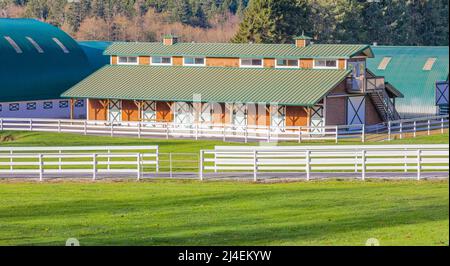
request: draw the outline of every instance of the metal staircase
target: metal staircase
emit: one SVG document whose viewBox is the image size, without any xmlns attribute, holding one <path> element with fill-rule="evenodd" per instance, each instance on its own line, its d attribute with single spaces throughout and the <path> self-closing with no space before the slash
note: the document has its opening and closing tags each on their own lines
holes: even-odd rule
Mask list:
<svg viewBox="0 0 450 266">
<path fill-rule="evenodd" d="M 366 92 L 369 94 L 377 110 L 382 117 L 383 121 L 387 121 L 398 120 L 401 118 L 396 109 L 394 105 L 386 91 L 385 82 L 384 77 L 374 77 L 372 78 L 367 78 Z"/>
</svg>

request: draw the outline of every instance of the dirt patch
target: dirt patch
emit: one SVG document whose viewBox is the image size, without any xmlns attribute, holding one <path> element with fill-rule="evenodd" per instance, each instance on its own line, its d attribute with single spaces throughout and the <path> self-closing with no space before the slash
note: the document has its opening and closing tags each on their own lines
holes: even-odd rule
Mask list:
<svg viewBox="0 0 450 266">
<path fill-rule="evenodd" d="M 16 140 L 16 139 L 13 135 L 7 134 L 8 135 L 4 135 L 0 136 L 0 143 L 5 142 L 12 142 Z"/>
</svg>

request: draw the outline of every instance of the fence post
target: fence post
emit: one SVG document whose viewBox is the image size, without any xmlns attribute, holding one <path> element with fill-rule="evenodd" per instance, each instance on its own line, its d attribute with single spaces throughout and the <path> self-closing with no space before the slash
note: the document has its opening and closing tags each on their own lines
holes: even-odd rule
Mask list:
<svg viewBox="0 0 450 266">
<path fill-rule="evenodd" d="M 248 126 L 245 126 L 244 128 L 245 130 L 244 131 L 245 143 L 248 143 Z"/>
<path fill-rule="evenodd" d="M 138 125 L 138 138 L 141 138 L 141 123 L 139 120 Z"/>
<path fill-rule="evenodd" d="M 253 152 L 253 161 L 254 169 L 253 174 L 254 180 L 256 183 L 257 179 L 257 174 L 258 168 L 257 163 L 258 165 L 257 156 L 257 152 L 256 148 Z"/>
<path fill-rule="evenodd" d="M 43 155 L 41 154 L 38 155 L 39 161 L 39 181 L 43 181 L 44 168 L 43 161 Z"/>
<path fill-rule="evenodd" d="M 170 178 L 173 178 L 173 167 L 172 158 L 173 160 L 172 156 L 173 158 L 171 151 L 169 154 L 169 174 Z"/>
<path fill-rule="evenodd" d="M 298 142 L 301 143 L 302 143 L 302 128 L 303 127 L 299 126 L 298 138 Z"/>
<path fill-rule="evenodd" d="M 362 180 L 365 181 L 366 175 L 366 150 L 362 150 Z"/>
<path fill-rule="evenodd" d="M 306 173 L 307 177 L 306 180 L 308 181 L 310 180 L 311 164 L 310 165 L 311 161 L 310 158 L 311 152 L 312 151 L 308 150 L 306 152 Z"/>
<path fill-rule="evenodd" d="M 362 143 L 365 143 L 365 124 L 363 124 L 362 127 Z"/>
<path fill-rule="evenodd" d="M 226 125 L 224 124 L 222 124 L 223 128 L 222 132 L 223 130 L 223 142 L 227 141 L 226 140 Z"/>
<path fill-rule="evenodd" d="M 403 122 L 400 122 L 400 127 L 399 131 L 400 135 L 400 139 L 403 139 Z"/>
<path fill-rule="evenodd" d="M 417 150 L 417 180 L 420 181 L 421 177 L 421 160 L 422 152 L 419 148 L 419 150 Z"/>
<path fill-rule="evenodd" d="M 408 158 L 408 151 L 405 147 L 404 152 L 405 152 L 404 159 L 404 168 L 405 166 L 404 172 L 407 173 L 408 171 L 408 162 L 407 164 Z"/>
<path fill-rule="evenodd" d="M 337 124 L 335 127 L 335 143 L 338 143 L 338 129 L 339 131 Z M 326 133 L 326 129 L 324 129 L 325 131 Z"/>
<path fill-rule="evenodd" d="M 111 121 L 110 134 L 111 137 L 115 136 L 114 135 L 114 126 L 113 121 Z"/>
<path fill-rule="evenodd" d="M 141 154 L 139 153 L 137 153 L 137 163 L 136 161 L 137 165 L 137 180 L 139 181 L 141 178 Z"/>
<path fill-rule="evenodd" d="M 388 141 L 391 141 L 391 121 L 388 121 Z"/>
<path fill-rule="evenodd" d="M 33 120 L 31 119 L 29 121 L 30 125 L 29 128 L 31 132 L 33 129 Z"/>
<path fill-rule="evenodd" d="M 195 139 L 198 140 L 198 123 L 196 123 L 195 126 Z"/>
<path fill-rule="evenodd" d="M 202 150 L 200 151 L 199 168 L 199 173 L 200 181 L 203 181 L 203 176 L 204 164 L 203 159 L 204 161 L 204 150 Z"/>
<path fill-rule="evenodd" d="M 157 147 L 156 152 L 156 159 L 155 157 L 156 163 L 156 173 L 159 173 L 159 147 Z"/>
<path fill-rule="evenodd" d="M 428 136 L 431 135 L 431 123 L 430 119 L 428 119 L 427 124 L 427 132 Z"/>
<path fill-rule="evenodd" d="M 165 125 L 166 129 L 166 139 L 169 139 L 169 124 L 167 121 Z"/>
<path fill-rule="evenodd" d="M 445 133 L 444 132 L 444 119 L 442 116 L 441 121 L 441 134 Z"/>
<path fill-rule="evenodd" d="M 415 139 L 416 135 L 417 127 L 417 123 L 418 122 L 414 121 L 414 129 L 413 136 Z"/>
<path fill-rule="evenodd" d="M 58 131 L 60 134 L 61 130 L 61 120 L 58 120 Z"/>
<path fill-rule="evenodd" d="M 58 170 L 61 171 L 62 169 L 62 160 L 61 156 L 62 152 L 60 149 L 58 152 L 60 156 L 58 160 L 58 165 L 59 163 L 58 168 Z"/>
<path fill-rule="evenodd" d="M 0 118 L 0 130 L 3 130 L 3 119 Z"/>
<path fill-rule="evenodd" d="M 96 180 L 97 174 L 97 154 L 93 154 L 92 157 L 93 163 L 92 161 L 93 169 L 93 180 Z"/>
</svg>

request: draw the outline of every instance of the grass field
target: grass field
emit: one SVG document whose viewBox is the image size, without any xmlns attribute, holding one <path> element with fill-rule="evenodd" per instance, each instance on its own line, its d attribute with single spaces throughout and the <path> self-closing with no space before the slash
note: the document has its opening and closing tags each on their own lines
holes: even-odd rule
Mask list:
<svg viewBox="0 0 450 266">
<path fill-rule="evenodd" d="M 53 181 L 41 183 L 7 180 L 0 180 L 0 245 L 64 245 L 66 239 L 72 237 L 79 239 L 82 245 L 364 245 L 367 238 L 378 238 L 382 245 L 449 245 L 449 190 L 448 181 L 342 181 L 338 180 L 288 183 L 206 182 L 175 180 L 133 181 Z M 165 140 L 99 137 L 64 134 L 28 132 L 0 132 L 0 145 L 9 146 L 125 145 L 159 145 L 161 152 L 189 152 L 196 153 L 201 149 L 210 149 L 217 145 L 237 145 L 218 141 Z M 448 143 L 448 134 L 399 140 L 382 144 L 413 144 Z M 317 142 L 305 144 L 333 144 L 333 142 Z M 358 144 L 362 143 L 344 142 L 343 144 Z"/>
<path fill-rule="evenodd" d="M 76 146 L 99 145 L 158 145 L 161 153 L 167 153 L 172 152 L 181 153 L 188 152 L 197 153 L 203 149 L 212 149 L 217 145 L 258 145 L 258 143 L 240 143 L 226 142 L 211 140 L 197 140 L 199 141 L 176 139 L 146 139 L 111 137 L 99 136 L 86 136 L 75 134 L 57 133 L 25 132 L 0 131 L 0 146 Z M 447 132 L 446 134 L 441 134 L 429 136 L 420 136 L 416 138 L 412 138 L 400 140 L 394 140 L 390 142 L 367 142 L 366 145 L 389 144 L 449 144 L 449 136 Z M 320 141 L 312 142 L 313 141 L 300 144 L 296 142 L 281 142 L 280 145 L 334 145 L 335 141 Z M 361 142 L 343 141 L 338 145 L 361 145 Z"/>
<path fill-rule="evenodd" d="M 449 189 L 447 181 L 429 181 L 425 182 L 395 181 L 385 182 L 381 181 L 365 182 L 336 181 L 301 183 L 257 184 L 251 183 L 177 181 L 157 181 L 153 182 L 43 183 L 0 183 L 0 245 L 64 245 L 66 238 L 73 237 L 79 239 L 82 245 L 364 245 L 367 238 L 378 238 L 382 245 L 449 245 Z"/>
</svg>

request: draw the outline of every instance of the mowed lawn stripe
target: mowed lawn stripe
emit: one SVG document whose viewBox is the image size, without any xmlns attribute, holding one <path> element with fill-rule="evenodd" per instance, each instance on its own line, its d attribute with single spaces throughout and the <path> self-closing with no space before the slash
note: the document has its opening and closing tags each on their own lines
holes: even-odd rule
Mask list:
<svg viewBox="0 0 450 266">
<path fill-rule="evenodd" d="M 449 212 L 448 181 L 373 181 L 369 182 L 341 181 L 259 184 L 240 182 L 206 182 L 171 180 L 149 182 L 105 182 L 85 183 L 81 182 L 37 183 L 0 182 L 0 245 L 63 245 L 68 237 L 78 238 L 82 245 L 363 245 L 367 239 L 373 237 L 379 239 L 382 245 L 448 245 Z"/>
</svg>

